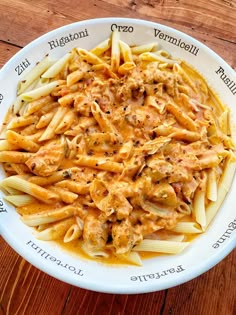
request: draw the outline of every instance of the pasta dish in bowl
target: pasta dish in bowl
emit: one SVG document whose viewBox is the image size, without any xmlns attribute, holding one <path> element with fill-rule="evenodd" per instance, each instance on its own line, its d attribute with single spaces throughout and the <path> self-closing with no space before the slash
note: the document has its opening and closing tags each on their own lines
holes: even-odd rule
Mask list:
<svg viewBox="0 0 236 315">
<path fill-rule="evenodd" d="M 52 51 L 53 42 L 60 43 L 53 33 L 46 34 L 40 59 L 16 83 L 16 96 L 8 106 L 2 118 L 0 149 L 0 160 L 4 170 L 0 186 L 3 192 L 2 203 L 6 208 L 6 216 L 14 217 L 14 224 L 19 224 L 24 234 L 25 248 L 33 253 L 32 263 L 38 265 L 49 251 L 55 253 L 49 259 L 59 265 L 59 270 L 53 273 L 48 262 L 45 271 L 67 282 L 91 289 L 108 292 L 137 292 L 136 281 L 142 281 L 131 273 L 148 273 L 150 279 L 154 279 L 152 268 L 164 268 L 167 261 L 178 266 L 167 270 L 175 282 L 179 272 L 183 272 L 182 282 L 187 280 L 184 264 L 190 263 L 197 251 L 195 244 L 203 242 L 208 236 L 219 212 L 224 216 L 221 206 L 231 186 L 236 165 L 235 148 L 232 131 L 232 103 L 225 105 L 210 86 L 202 71 L 175 50 L 171 51 L 159 43 L 151 33 L 157 34 L 155 24 L 118 18 L 116 24 L 107 19 L 101 19 L 98 27 L 106 29 L 107 36 L 92 45 L 85 42 L 95 21 L 84 22 L 85 30 L 81 33 L 80 43 L 70 43 L 63 52 L 44 54 L 48 43 Z M 98 269 L 115 277 L 114 268 L 125 277 L 129 274 L 129 281 L 112 286 L 108 282 L 104 288 L 98 286 L 100 276 L 91 282 L 84 274 Z M 150 40 L 138 42 L 135 36 L 121 31 L 122 27 L 113 27 L 123 22 L 131 23 L 127 30 L 142 29 L 149 34 Z M 169 286 L 165 283 L 159 286 L 153 281 L 151 285 L 146 282 L 139 292 L 148 292 Z M 78 280 L 71 273 L 75 267 L 61 260 L 75 262 L 84 267 L 73 273 L 82 276 Z M 82 255 L 69 254 L 60 247 L 62 241 L 63 247 L 78 250 Z M 75 24 L 61 29 L 61 35 L 75 31 Z M 201 254 L 208 261 L 208 248 Z M 232 221 L 233 213 L 228 210 L 228 218 Z M 218 243 L 217 239 L 210 248 L 216 249 Z M 59 274 L 62 267 L 66 270 L 64 275 Z M 191 273 L 199 274 L 197 266 Z M 146 252 L 153 253 L 147 260 Z M 66 41 L 66 34 L 60 38 Z"/>
</svg>

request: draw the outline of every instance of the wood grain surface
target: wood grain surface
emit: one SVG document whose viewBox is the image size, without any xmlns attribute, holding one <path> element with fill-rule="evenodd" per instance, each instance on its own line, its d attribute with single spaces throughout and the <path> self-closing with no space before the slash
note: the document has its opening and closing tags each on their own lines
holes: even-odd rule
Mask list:
<svg viewBox="0 0 236 315">
<path fill-rule="evenodd" d="M 148 314 L 177 315 L 232 315 L 236 314 L 236 254 L 235 250 L 220 263 L 209 271 L 193 280 L 174 288 L 153 293 L 135 295 L 121 295 L 97 293 L 75 287 L 55 279 L 38 270 L 27 262 L 9 247 L 0 236 L 0 315 L 54 315 L 95 314 L 102 315 L 124 315 Z M 0 68 L 18 51 L 34 39 L 47 32 L 61 26 L 78 21 L 91 18 L 119 16 L 145 19 L 171 26 L 192 36 L 204 43 L 218 54 L 230 64 L 232 68 L 236 69 L 236 0 L 200 0 L 196 1 L 182 0 L 99 0 L 92 1 L 88 0 L 71 1 L 63 0 L 42 0 L 38 1 L 28 0 L 0 0 Z"/>
</svg>

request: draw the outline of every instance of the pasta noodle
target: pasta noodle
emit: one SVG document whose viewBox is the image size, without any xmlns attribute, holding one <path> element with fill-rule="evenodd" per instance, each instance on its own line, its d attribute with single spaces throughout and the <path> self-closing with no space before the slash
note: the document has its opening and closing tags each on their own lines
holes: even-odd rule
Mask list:
<svg viewBox="0 0 236 315">
<path fill-rule="evenodd" d="M 39 78 L 42 73 L 43 73 L 51 66 L 52 62 L 47 55 L 43 60 L 38 63 L 26 76 L 24 79 L 25 80 L 20 81 L 18 88 L 18 95 L 22 94 L 33 82 Z M 17 111 L 14 112 L 17 113 Z"/>
<path fill-rule="evenodd" d="M 41 78 L 46 79 L 55 77 L 64 67 L 68 61 L 71 57 L 71 53 L 67 53 L 66 55 L 57 61 L 45 72 L 41 75 Z"/>
<path fill-rule="evenodd" d="M 230 187 L 236 166 L 235 147 L 230 128 L 230 112 L 216 97 L 199 74 L 183 61 L 172 58 L 169 53 L 159 48 L 158 43 L 148 43 L 138 46 L 130 46 L 120 38 L 120 33 L 115 31 L 111 36 L 90 50 L 76 47 L 53 63 L 48 56 L 36 65 L 19 84 L 16 99 L 6 116 L 1 129 L 0 150 L 0 160 L 7 175 L 0 183 L 0 187 L 5 195 L 5 200 L 15 206 L 24 224 L 34 228 L 36 237 L 42 240 L 58 240 L 68 245 L 75 244 L 89 257 L 106 262 L 110 260 L 140 266 L 145 252 L 169 254 L 179 254 L 190 244 L 193 236 L 203 233 L 216 215 Z"/>
<path fill-rule="evenodd" d="M 38 99 L 43 96 L 45 96 L 51 93 L 56 86 L 58 86 L 59 82 L 60 81 L 55 81 L 48 83 L 48 84 L 41 87 L 39 87 L 31 91 L 21 94 L 21 99 L 25 101 L 32 101 Z"/>
<path fill-rule="evenodd" d="M 51 240 L 55 240 L 59 238 L 64 236 L 75 220 L 73 219 L 75 218 L 70 218 L 66 219 L 56 223 L 53 225 L 41 231 L 35 232 L 36 235 L 38 239 L 47 241 Z"/>
<path fill-rule="evenodd" d="M 148 239 L 144 240 L 138 245 L 134 247 L 134 251 L 143 251 L 160 252 L 164 253 L 175 254 L 180 253 L 187 245 L 188 247 L 188 242 L 167 241 L 159 240 L 151 240 Z"/>
</svg>

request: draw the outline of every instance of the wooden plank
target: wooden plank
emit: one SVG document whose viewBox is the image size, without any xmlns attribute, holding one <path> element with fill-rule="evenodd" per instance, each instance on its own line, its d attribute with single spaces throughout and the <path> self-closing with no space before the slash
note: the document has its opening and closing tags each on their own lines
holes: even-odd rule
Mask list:
<svg viewBox="0 0 236 315">
<path fill-rule="evenodd" d="M 236 46 L 235 19 L 236 15 L 234 0 L 222 1 L 212 0 L 208 6 L 206 1 L 202 0 L 193 3 L 186 0 L 182 1 L 169 0 L 167 1 L 137 1 L 115 0 L 98 0 L 93 3 L 86 0 L 81 0 L 77 6 L 73 4 L 73 10 L 66 0 L 57 1 L 51 0 L 46 0 L 35 2 L 33 7 L 31 1 L 15 0 L 1 0 L 1 12 L 3 12 L 1 19 L 1 26 L 3 30 L 2 40 L 21 46 L 24 46 L 31 41 L 41 35 L 51 30 L 64 25 L 81 20 L 88 19 L 92 17 L 101 17 L 118 16 L 147 19 L 153 21 L 162 23 L 171 26 L 192 36 L 206 44 L 223 58 L 234 68 L 236 68 L 236 56 L 233 52 Z"/>
<path fill-rule="evenodd" d="M 143 314 L 147 315 L 156 314 L 160 314 L 162 306 L 164 302 L 165 295 L 165 291 L 156 292 L 154 293 L 134 295 L 123 295 L 107 294 L 92 292 L 84 290 L 83 295 L 83 299 L 81 299 L 81 294 L 80 289 L 73 287 L 68 301 L 64 310 L 64 314 L 68 315 L 81 314 L 101 314 L 112 315 Z"/>
<path fill-rule="evenodd" d="M 60 314 L 72 315 L 73 314 L 96 314 L 98 309 L 100 314 L 113 315 L 117 314 L 121 315 L 126 314 L 161 314 L 161 312 L 167 290 L 149 294 L 131 295 L 118 295 L 98 293 L 82 289 L 65 284 L 49 276 L 32 266 L 19 256 L 0 237 L 0 246 L 1 250 L 0 263 L 0 283 L 5 285 L 0 290 L 0 308 L 4 314 L 35 314 L 39 315 L 50 314 L 50 310 L 53 309 L 55 315 Z M 236 251 L 234 251 L 219 264 L 208 272 L 193 280 L 183 285 L 168 290 L 165 304 L 163 310 L 163 315 L 188 314 L 194 315 L 203 314 L 233 314 L 236 291 L 235 283 L 236 271 Z M 222 296 L 224 296 L 224 303 L 222 303 Z M 199 295 L 199 292 L 204 292 L 204 294 Z M 215 303 L 208 303 L 213 300 Z"/>
<path fill-rule="evenodd" d="M 236 285 L 236 252 L 235 250 L 230 254 L 224 260 L 215 267 L 206 273 L 183 285 L 175 288 L 169 289 L 166 300 L 163 315 L 170 315 L 189 314 L 193 315 L 206 314 L 220 314 L 231 315 L 235 314 Z"/>
<path fill-rule="evenodd" d="M 1 0 L 1 27 L 2 29 L 1 40 L 20 46 L 24 46 L 33 40 L 47 32 L 60 26 L 74 22 L 70 19 L 63 15 L 45 8 L 45 9 L 35 6 L 35 2 L 33 6 L 31 2 L 15 0 Z"/>
<path fill-rule="evenodd" d="M 7 315 L 16 314 L 35 314 L 39 315 L 50 314 L 53 308 L 53 314 L 57 315 L 61 314 L 71 286 L 51 277 L 37 269 L 27 262 L 9 247 L 4 240 L 0 236 L 0 246 L 1 250 L 0 261 L 0 308 L 3 313 Z"/>
<path fill-rule="evenodd" d="M 175 25 L 178 30 L 178 25 L 192 30 L 192 31 L 206 33 L 218 37 L 223 37 L 229 41 L 235 41 L 236 37 L 234 29 L 235 25 L 235 12 L 233 9 L 233 0 L 227 2 L 215 0 L 209 1 L 208 4 L 203 0 L 194 1 L 184 0 L 179 1 L 173 0 L 145 0 L 141 1 L 111 0 L 104 0 L 104 2 L 117 5 L 133 11 L 141 16 L 148 16 L 154 21 L 158 22 L 159 20 L 164 21 L 170 25 Z M 232 10 L 228 10 L 230 6 Z M 225 34 L 225 30 L 227 30 L 227 34 Z M 44 0 L 43 2 L 49 2 Z"/>
<path fill-rule="evenodd" d="M 0 39 L 0 68 L 15 54 L 21 49 L 21 48 L 10 44 L 2 41 Z"/>
<path fill-rule="evenodd" d="M 99 293 L 86 290 L 63 283 L 49 276 L 35 268 L 18 255 L 8 246 L 4 240 L 0 236 L 0 246 L 1 250 L 0 263 L 0 283 L 4 285 L 0 289 L 0 308 L 5 315 L 18 314 L 30 315 L 34 314 L 41 315 L 50 314 L 53 309 L 53 315 L 66 314 L 66 315 L 81 314 L 97 314 L 98 309 L 100 314 L 112 315 L 119 314 L 141 314 L 143 311 L 145 315 L 159 314 L 164 301 L 165 291 L 155 293 L 135 295 L 120 295 Z"/>
<path fill-rule="evenodd" d="M 93 15 L 98 17 L 102 17 L 106 14 L 116 16 L 123 16 L 123 12 L 132 17 L 141 18 L 145 16 L 151 18 L 155 21 L 159 20 L 166 21 L 172 24 L 182 25 L 192 29 L 199 27 L 201 31 L 214 36 L 221 37 L 229 41 L 236 41 L 236 35 L 234 30 L 235 24 L 235 13 L 233 0 L 224 1 L 212 0 L 207 6 L 205 0 L 201 0 L 193 2 L 186 0 L 179 1 L 173 0 L 148 0 L 137 1 L 115 0 L 98 0 L 93 4 L 89 1 L 81 0 L 78 5 L 71 10 L 71 7 L 67 5 L 67 0 L 57 1 L 56 4 L 54 0 L 42 0 L 36 4 L 36 6 L 54 11 L 69 17 L 74 17 L 89 18 Z M 31 2 L 27 0 L 23 2 Z M 225 34 L 225 30 L 227 30 L 227 34 Z M 207 20 L 207 23 L 203 23 Z"/>
</svg>

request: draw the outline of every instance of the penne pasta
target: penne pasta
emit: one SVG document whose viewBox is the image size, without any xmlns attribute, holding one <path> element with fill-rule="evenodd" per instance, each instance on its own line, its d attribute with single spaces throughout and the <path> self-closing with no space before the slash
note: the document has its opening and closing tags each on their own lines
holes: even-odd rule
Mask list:
<svg viewBox="0 0 236 315">
<path fill-rule="evenodd" d="M 199 133 L 187 130 L 177 130 L 173 128 L 173 132 L 169 134 L 169 137 L 179 140 L 182 140 L 190 142 L 194 142 L 200 140 L 201 136 Z"/>
<path fill-rule="evenodd" d="M 55 114 L 55 112 L 53 111 L 51 112 L 50 112 L 41 116 L 39 120 L 36 125 L 36 129 L 41 129 L 47 127 L 51 121 Z M 40 136 L 42 135 L 41 133 Z"/>
<path fill-rule="evenodd" d="M 9 143 L 17 146 L 20 148 L 24 149 L 25 151 L 32 152 L 36 152 L 38 151 L 40 147 L 38 144 L 31 140 L 26 138 L 26 137 L 19 134 L 11 130 L 8 130 L 6 133 L 6 138 Z"/>
<path fill-rule="evenodd" d="M 66 80 L 67 84 L 67 86 L 71 86 L 80 80 L 84 77 L 84 71 L 81 70 L 81 69 L 77 69 L 79 70 L 74 71 L 68 75 Z"/>
<path fill-rule="evenodd" d="M 131 49 L 129 45 L 124 42 L 120 40 L 119 39 L 119 43 L 121 52 L 124 62 L 124 64 L 129 63 L 133 63 L 133 59 Z M 134 65 L 135 67 L 135 64 Z"/>
<path fill-rule="evenodd" d="M 97 258 L 107 258 L 109 257 L 108 253 L 104 252 L 106 251 L 100 250 L 89 248 L 83 244 L 82 246 L 82 250 L 83 250 L 85 254 L 92 258 L 96 259 Z"/>
<path fill-rule="evenodd" d="M 48 83 L 48 84 L 41 87 L 37 88 L 34 90 L 21 94 L 21 99 L 25 101 L 32 101 L 40 98 L 41 97 L 46 96 L 52 92 L 60 83 L 60 81 L 55 81 Z"/>
<path fill-rule="evenodd" d="M 112 262 L 141 266 L 143 258 L 161 254 L 181 254 L 192 239 L 205 232 L 219 210 L 230 188 L 236 168 L 236 147 L 230 125 L 231 119 L 229 110 L 213 93 L 202 76 L 185 62 L 171 57 L 171 53 L 160 48 L 156 42 L 132 46 L 123 39 L 127 37 L 123 32 L 113 31 L 111 36 L 89 50 L 78 46 L 54 62 L 47 56 L 28 72 L 19 84 L 15 101 L 10 107 L 3 121 L 0 132 L 0 161 L 6 176 L 0 182 L 0 188 L 4 194 L 4 200 L 14 206 L 25 224 L 34 229 L 37 238 L 47 241 L 54 240 L 77 247 L 84 252 L 84 256 L 103 262 Z"/>
<path fill-rule="evenodd" d="M 41 231 L 35 232 L 36 237 L 40 240 L 48 241 L 51 240 L 55 240 L 59 239 L 65 235 L 68 229 L 74 221 L 74 218 L 69 218 L 64 220 L 54 224 L 54 225 L 47 228 Z"/>
<path fill-rule="evenodd" d="M 77 174 L 76 173 L 80 170 L 76 167 L 71 168 L 65 169 L 58 171 L 55 172 L 51 175 L 46 177 L 40 176 L 33 176 L 29 178 L 29 182 L 42 186 L 50 185 L 69 178 L 69 179 L 73 177 L 73 173 Z"/>
<path fill-rule="evenodd" d="M 223 133 L 227 135 L 230 135 L 231 134 L 230 130 L 229 121 L 229 110 L 224 110 L 224 111 L 219 118 L 219 122 L 220 128 Z"/>
<path fill-rule="evenodd" d="M 174 228 L 171 230 L 178 233 L 182 233 L 189 234 L 187 233 L 193 234 L 198 233 L 202 233 L 202 228 L 195 222 L 178 222 Z"/>
<path fill-rule="evenodd" d="M 69 106 L 74 103 L 75 98 L 78 94 L 78 92 L 76 92 L 74 93 L 66 94 L 66 95 L 58 99 L 58 103 L 62 106 Z"/>
<path fill-rule="evenodd" d="M 155 204 L 148 201 L 147 201 L 142 204 L 142 207 L 144 210 L 157 215 L 162 218 L 166 218 L 171 215 L 170 210 L 168 207 L 164 208 L 163 206 L 158 206 Z"/>
<path fill-rule="evenodd" d="M 109 38 L 104 41 L 100 43 L 92 49 L 89 51 L 95 55 L 99 56 L 101 55 L 108 50 L 111 46 L 111 42 Z"/>
<path fill-rule="evenodd" d="M 179 235 L 175 234 L 177 235 L 173 235 L 166 238 L 167 241 L 182 242 L 184 241 L 185 237 L 185 235 L 183 234 L 177 234 Z"/>
<path fill-rule="evenodd" d="M 13 104 L 13 110 L 14 114 L 20 113 L 19 112 L 25 104 L 25 102 L 22 98 L 20 94 L 19 96 L 17 96 Z"/>
<path fill-rule="evenodd" d="M 105 71 L 111 78 L 118 79 L 118 78 L 117 74 L 114 73 L 111 67 L 111 66 L 105 63 L 100 63 L 102 64 L 97 64 L 92 66 L 92 70 L 99 71 Z"/>
<path fill-rule="evenodd" d="M 27 110 L 24 114 L 26 117 L 31 115 L 38 111 L 48 104 L 53 102 L 53 101 L 52 97 L 47 95 L 48 96 L 44 96 L 38 99 L 33 101 L 28 105 Z"/>
<path fill-rule="evenodd" d="M 59 123 L 55 129 L 55 133 L 58 134 L 63 134 L 71 127 L 74 122 L 75 118 L 75 116 L 74 112 L 70 111 L 71 112 L 66 112 L 63 118 Z"/>
<path fill-rule="evenodd" d="M 127 62 L 125 63 L 120 66 L 119 65 L 118 72 L 119 74 L 124 75 L 129 72 L 135 68 L 135 63 L 133 62 Z"/>
<path fill-rule="evenodd" d="M 72 204 L 78 197 L 78 195 L 74 193 L 69 191 L 66 189 L 56 186 L 52 186 L 48 188 L 51 191 L 56 193 L 64 203 L 68 204 Z"/>
<path fill-rule="evenodd" d="M 132 54 L 139 55 L 146 52 L 156 51 L 158 47 L 158 44 L 155 42 L 151 43 L 148 43 L 143 45 L 131 47 L 131 50 Z"/>
<path fill-rule="evenodd" d="M 46 224 L 55 222 L 72 217 L 77 212 L 75 207 L 73 206 L 69 205 L 58 209 L 45 211 L 41 213 L 31 214 L 27 215 L 27 214 L 22 216 L 22 221 L 29 226 L 38 226 L 44 224 Z"/>
<path fill-rule="evenodd" d="M 208 172 L 207 184 L 206 191 L 207 198 L 212 201 L 217 201 L 217 183 L 216 174 L 214 169 L 210 169 Z"/>
<path fill-rule="evenodd" d="M 14 171 L 19 175 L 25 175 L 29 174 L 29 170 L 27 166 L 26 165 L 22 163 L 23 164 L 12 163 L 11 166 Z"/>
<path fill-rule="evenodd" d="M 121 147 L 119 151 L 119 156 L 123 159 L 121 160 L 126 160 L 130 157 L 133 150 L 133 141 L 129 140 L 128 142 L 124 143 L 122 147 Z"/>
<path fill-rule="evenodd" d="M 196 125 L 193 120 L 189 117 L 174 104 L 169 102 L 168 104 L 167 102 L 166 108 L 170 113 L 174 115 L 177 121 L 187 129 L 191 131 L 196 132 L 197 130 Z"/>
<path fill-rule="evenodd" d="M 10 163 L 25 163 L 31 156 L 32 158 L 32 153 L 27 152 L 9 151 L 4 151 L 0 152 L 0 161 L 1 163 L 5 162 Z"/>
<path fill-rule="evenodd" d="M 154 240 L 144 239 L 141 243 L 133 248 L 134 251 L 142 251 L 157 252 L 171 254 L 177 254 L 182 252 L 189 244 L 188 242 L 180 242 L 170 241 L 158 240 Z"/>
<path fill-rule="evenodd" d="M 68 230 L 67 230 L 63 240 L 64 240 L 64 243 L 68 243 L 75 240 L 79 239 L 82 234 L 82 230 L 80 228 L 77 224 L 74 224 L 70 226 Z"/>
<path fill-rule="evenodd" d="M 98 55 L 93 54 L 93 53 L 81 48 L 77 48 L 77 52 L 81 58 L 89 63 L 94 64 L 92 65 L 102 64 L 103 62 L 104 61 L 97 56 Z"/>
<path fill-rule="evenodd" d="M 173 71 L 177 71 L 176 72 L 181 74 L 183 78 L 184 81 L 188 83 L 188 84 L 195 92 L 197 91 L 195 85 L 186 72 L 178 63 L 176 63 L 173 68 Z"/>
<path fill-rule="evenodd" d="M 7 126 L 7 129 L 15 129 L 25 127 L 37 122 L 37 117 L 35 116 L 31 116 L 27 117 L 15 117 L 11 120 Z"/>
<path fill-rule="evenodd" d="M 96 102 L 93 102 L 91 106 L 91 109 L 93 116 L 99 125 L 102 131 L 104 132 L 113 133 L 117 133 L 117 131 L 115 128 L 106 116 L 106 114 L 102 112 L 99 106 Z"/>
<path fill-rule="evenodd" d="M 65 107 L 59 107 L 57 111 L 52 119 L 44 132 L 39 139 L 39 141 L 43 141 L 48 140 L 53 138 L 56 133 L 56 131 L 55 133 L 56 128 L 68 111 L 69 110 Z"/>
<path fill-rule="evenodd" d="M 216 214 L 216 213 L 223 201 L 226 195 L 230 188 L 231 183 L 234 175 L 235 175 L 236 166 L 236 162 L 235 161 L 231 161 L 231 159 L 227 159 L 223 175 L 218 186 L 217 195 L 217 201 L 215 202 L 210 203 L 206 210 L 206 226 L 208 226 L 209 225 Z"/>
<path fill-rule="evenodd" d="M 89 191 L 90 184 L 84 184 L 77 182 L 76 182 L 72 180 L 63 180 L 57 183 L 56 184 L 57 187 L 66 188 L 70 191 L 76 194 L 82 195 L 86 195 Z"/>
<path fill-rule="evenodd" d="M 183 201 L 180 201 L 180 202 L 177 208 L 178 212 L 185 215 L 191 215 L 192 211 L 192 207 L 190 205 Z"/>
<path fill-rule="evenodd" d="M 143 264 L 140 256 L 138 252 L 130 252 L 130 253 L 122 255 L 119 255 L 119 258 L 133 265 L 140 266 L 144 265 Z"/>
<path fill-rule="evenodd" d="M 36 79 L 40 77 L 41 74 L 51 66 L 52 62 L 48 56 L 46 56 L 43 60 L 36 64 L 36 66 L 30 70 L 30 71 L 18 85 L 18 95 L 22 94 Z"/>
<path fill-rule="evenodd" d="M 114 161 L 103 158 L 97 158 L 89 156 L 79 155 L 77 155 L 77 159 L 75 161 L 76 164 L 82 166 L 86 166 L 97 169 L 102 170 L 118 173 L 122 172 L 122 171 L 124 167 L 122 163 L 114 162 Z"/>
<path fill-rule="evenodd" d="M 7 140 L 0 140 L 0 151 L 13 151 L 19 149 L 19 146 L 9 143 Z"/>
<path fill-rule="evenodd" d="M 5 186 L 13 188 L 26 193 L 34 197 L 39 200 L 43 201 L 46 203 L 53 203 L 59 199 L 58 195 L 50 191 L 35 184 L 29 182 L 23 178 L 15 176 L 11 176 L 1 181 L 4 188 Z"/>
<path fill-rule="evenodd" d="M 13 195 L 5 196 L 4 199 L 5 200 L 10 203 L 14 205 L 15 206 L 19 207 L 27 205 L 35 201 L 35 200 L 36 199 L 29 195 L 20 195 L 16 194 L 18 195 Z"/>
<path fill-rule="evenodd" d="M 158 55 L 166 58 L 170 58 L 171 60 L 171 56 L 170 53 L 166 52 L 168 51 L 162 50 L 156 50 L 154 53 Z"/>
<path fill-rule="evenodd" d="M 197 223 L 199 223 L 203 230 L 206 226 L 206 222 L 205 205 L 205 191 L 201 191 L 200 189 L 196 191 L 193 202 L 193 214 L 196 219 Z"/>
<path fill-rule="evenodd" d="M 51 67 L 47 69 L 47 71 L 42 74 L 41 77 L 43 79 L 48 79 L 56 77 L 59 72 L 61 72 L 64 67 L 71 57 L 71 53 L 68 53 L 54 63 Z"/>
<path fill-rule="evenodd" d="M 116 72 L 118 70 L 120 63 L 120 54 L 119 39 L 120 37 L 119 32 L 115 31 L 113 33 L 112 31 L 111 42 L 111 67 L 113 72 Z"/>
<path fill-rule="evenodd" d="M 160 54 L 156 54 L 151 52 L 145 52 L 141 54 L 139 55 L 141 56 L 139 56 L 141 60 L 152 62 L 154 61 L 167 63 L 168 64 L 175 64 L 179 62 L 178 60 L 174 60 L 164 57 Z"/>
</svg>

